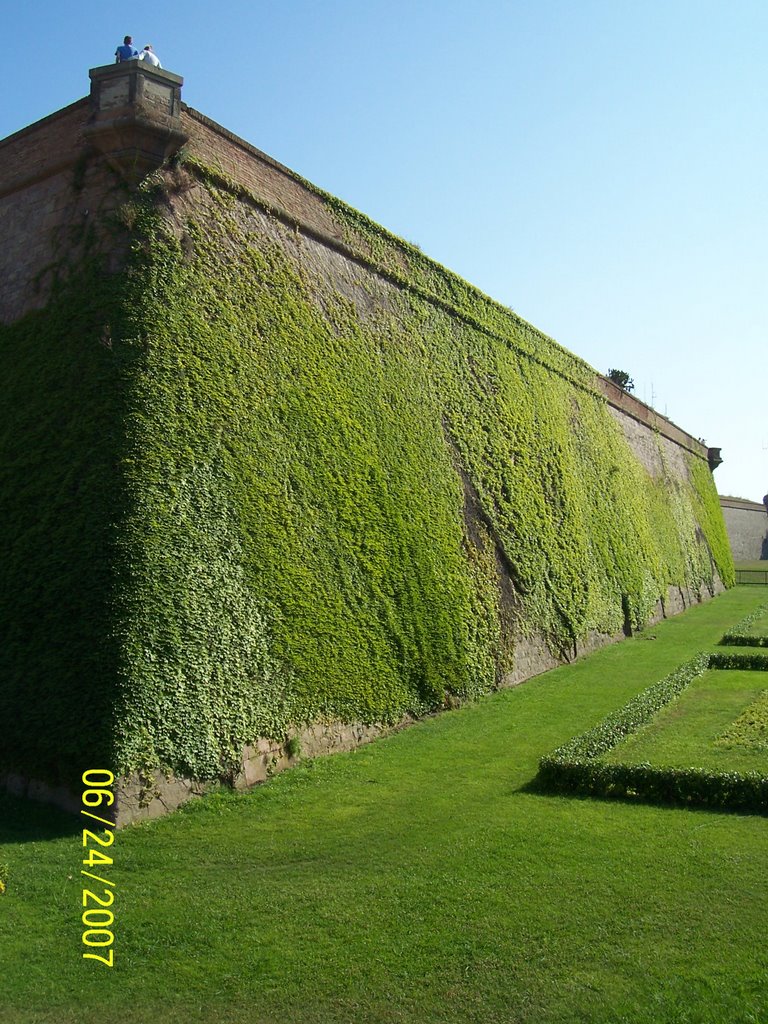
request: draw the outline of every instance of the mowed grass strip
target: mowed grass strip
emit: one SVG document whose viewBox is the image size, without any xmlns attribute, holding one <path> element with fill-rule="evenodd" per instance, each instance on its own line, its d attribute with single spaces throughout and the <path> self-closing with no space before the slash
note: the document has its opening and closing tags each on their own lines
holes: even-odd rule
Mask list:
<svg viewBox="0 0 768 1024">
<path fill-rule="evenodd" d="M 718 742 L 719 738 L 768 686 L 768 673 L 755 671 L 710 669 L 694 680 L 678 698 L 654 716 L 653 720 L 621 742 L 601 759 L 607 762 L 633 764 L 649 763 L 655 767 L 699 768 L 715 772 L 757 772 L 768 776 L 768 751 L 740 744 Z"/>
<path fill-rule="evenodd" d="M 763 752 L 768 762 L 768 689 L 761 692 L 758 696 L 747 708 L 715 741 L 718 746 L 739 748 L 744 747 L 754 751 Z"/>
<path fill-rule="evenodd" d="M 750 634 L 756 637 L 760 637 L 768 639 L 768 614 L 767 614 L 755 620 L 751 625 L 750 630 Z"/>
<path fill-rule="evenodd" d="M 304 763 L 247 794 L 215 794 L 164 820 L 122 831 L 114 842 L 116 965 L 113 971 L 81 959 L 81 822 L 4 797 L 0 803 L 0 861 L 10 865 L 8 894 L 0 898 L 1 1020 L 4 1024 L 76 1024 L 186 1022 L 326 1024 L 416 1022 L 655 1024 L 752 1024 L 768 1019 L 764 931 L 768 913 L 768 822 L 765 818 L 536 794 L 527 790 L 543 754 L 591 726 L 701 649 L 713 650 L 723 632 L 767 598 L 766 588 L 743 587 L 590 657 L 346 755 Z"/>
</svg>

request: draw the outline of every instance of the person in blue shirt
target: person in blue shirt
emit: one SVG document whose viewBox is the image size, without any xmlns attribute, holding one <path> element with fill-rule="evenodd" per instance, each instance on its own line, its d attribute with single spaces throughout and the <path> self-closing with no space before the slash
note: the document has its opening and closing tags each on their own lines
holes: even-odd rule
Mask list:
<svg viewBox="0 0 768 1024">
<path fill-rule="evenodd" d="M 139 55 L 137 50 L 133 48 L 131 36 L 125 36 L 123 45 L 118 46 L 115 52 L 116 63 L 138 58 Z"/>
</svg>

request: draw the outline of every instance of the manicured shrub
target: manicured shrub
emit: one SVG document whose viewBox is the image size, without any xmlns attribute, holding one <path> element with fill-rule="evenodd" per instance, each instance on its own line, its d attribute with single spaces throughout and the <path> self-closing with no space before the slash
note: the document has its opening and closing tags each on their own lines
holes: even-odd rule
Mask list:
<svg viewBox="0 0 768 1024">
<path fill-rule="evenodd" d="M 757 633 L 752 629 L 753 624 L 768 615 L 768 605 L 763 605 L 736 623 L 722 638 L 720 643 L 725 646 L 735 646 L 768 647 L 768 635 Z"/>
<path fill-rule="evenodd" d="M 710 668 L 768 671 L 768 657 L 761 655 L 746 656 L 701 653 L 643 692 L 587 732 L 576 737 L 541 759 L 537 779 L 545 788 L 562 793 L 575 793 L 606 797 L 640 798 L 654 802 L 670 802 L 712 807 L 768 812 L 768 777 L 756 772 L 712 772 L 698 768 L 656 767 L 649 764 L 607 763 L 600 759 L 629 735 L 651 720 L 658 711 L 678 698 L 691 682 Z"/>
</svg>

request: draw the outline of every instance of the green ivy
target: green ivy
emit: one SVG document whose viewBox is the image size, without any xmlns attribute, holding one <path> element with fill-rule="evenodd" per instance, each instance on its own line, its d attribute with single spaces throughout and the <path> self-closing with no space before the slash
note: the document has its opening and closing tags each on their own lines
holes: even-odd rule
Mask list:
<svg viewBox="0 0 768 1024">
<path fill-rule="evenodd" d="M 121 384 L 125 363 L 111 333 L 122 308 L 115 282 L 99 273 L 98 265 L 89 263 L 54 295 L 48 307 L 0 330 L 3 400 L 0 404 L 0 503 L 5 541 L 0 566 L 0 719 L 4 724 L 0 768 L 22 771 L 35 778 L 78 782 L 83 769 L 110 763 L 114 758 L 108 723 L 113 701 L 118 657 L 110 636 L 116 526 L 123 509 L 118 465 L 125 414 Z"/>
<path fill-rule="evenodd" d="M 133 241 L 127 269 L 113 278 L 85 266 L 46 310 L 0 331 L 0 346 L 10 398 L 2 414 L 3 494 L 14 555 L 0 570 L 7 632 L 0 709 L 22 722 L 6 761 L 38 775 L 73 774 L 96 752 L 119 773 L 160 767 L 207 779 L 235 772 L 242 744 L 263 736 L 283 738 L 290 726 L 326 719 L 389 722 L 475 697 L 498 684 L 514 664 L 514 636 L 543 633 L 553 650 L 568 657 L 590 634 L 641 628 L 671 586 L 710 589 L 732 579 L 732 564 L 711 473 L 691 455 L 688 476 L 651 479 L 628 447 L 585 363 L 468 285 L 338 202 L 323 198 L 357 255 L 358 264 L 303 240 L 255 196 L 192 164 L 198 187 L 190 201 L 173 195 L 172 174 L 146 182 L 119 223 Z M 45 710 L 28 705 L 31 691 Z"/>
</svg>

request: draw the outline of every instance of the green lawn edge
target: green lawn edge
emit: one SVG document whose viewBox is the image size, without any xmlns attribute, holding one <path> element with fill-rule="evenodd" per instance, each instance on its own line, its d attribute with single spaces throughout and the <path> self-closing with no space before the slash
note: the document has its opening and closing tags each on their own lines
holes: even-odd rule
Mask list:
<svg viewBox="0 0 768 1024">
<path fill-rule="evenodd" d="M 115 838 L 116 927 L 114 970 L 81 958 L 81 823 L 47 807 L 0 796 L 0 860 L 9 866 L 8 892 L 0 899 L 0 944 L 3 974 L 1 1024 L 103 1024 L 106 1015 L 125 1024 L 559 1024 L 754 1024 L 768 1019 L 764 926 L 768 913 L 766 817 L 534 793 L 530 788 L 542 754 L 592 725 L 701 649 L 714 650 L 725 629 L 768 595 L 743 586 L 579 660 L 345 754 L 308 759 L 244 794 L 221 789 L 165 818 L 124 829 Z"/>
<path fill-rule="evenodd" d="M 768 636 L 761 634 L 756 634 L 750 627 L 768 614 L 768 604 L 763 604 L 737 622 L 731 629 L 727 631 L 721 639 L 720 644 L 726 646 L 768 647 Z"/>
<path fill-rule="evenodd" d="M 768 655 L 757 653 L 746 654 L 701 652 L 681 665 L 668 675 L 639 694 L 621 708 L 607 716 L 593 728 L 573 738 L 540 760 L 536 784 L 552 792 L 619 798 L 634 798 L 652 802 L 744 811 L 768 814 L 768 777 L 758 772 L 714 772 L 695 767 L 654 766 L 646 762 L 639 764 L 608 764 L 600 759 L 629 735 L 635 733 L 662 709 L 676 700 L 691 683 L 709 669 L 732 669 L 768 671 Z M 737 625 L 757 617 L 754 613 Z"/>
</svg>

